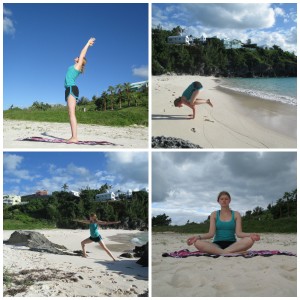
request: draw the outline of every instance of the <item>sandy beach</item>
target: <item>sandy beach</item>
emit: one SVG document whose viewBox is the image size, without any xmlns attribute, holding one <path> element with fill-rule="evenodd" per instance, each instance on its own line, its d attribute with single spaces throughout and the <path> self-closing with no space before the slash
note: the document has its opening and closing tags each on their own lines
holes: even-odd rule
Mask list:
<svg viewBox="0 0 300 300">
<path fill-rule="evenodd" d="M 16 294 L 17 297 L 50 297 L 54 296 L 65 297 L 135 297 L 148 291 L 148 268 L 140 265 L 136 263 L 138 258 L 120 258 L 115 262 L 101 249 L 98 244 L 94 243 L 85 246 L 88 253 L 88 258 L 77 256 L 60 255 L 30 251 L 25 247 L 20 247 L 3 244 L 3 261 L 4 269 L 16 273 L 26 270 L 31 270 L 38 273 L 37 279 L 42 275 L 50 275 L 51 279 L 47 281 L 42 281 L 36 280 L 33 284 L 28 286 L 27 290 L 21 293 Z M 52 242 L 65 246 L 72 251 L 81 249 L 80 242 L 89 236 L 89 230 L 67 230 L 58 229 L 54 230 L 36 230 Z M 100 231 L 105 243 L 116 258 L 124 252 L 134 248 L 129 241 L 140 231 L 134 231 L 109 229 Z M 13 231 L 4 231 L 3 236 L 5 241 L 8 239 Z M 7 290 L 4 286 L 4 292 Z"/>
<path fill-rule="evenodd" d="M 220 79 L 214 77 L 192 76 L 181 76 L 161 75 L 163 76 L 152 76 L 152 136 L 162 136 L 179 138 L 187 140 L 204 148 L 294 148 L 298 145 L 296 139 L 297 133 L 297 110 L 295 106 L 248 96 L 243 94 L 222 89 L 218 86 Z M 192 120 L 187 116 L 191 113 L 191 109 L 186 106 L 179 108 L 175 107 L 173 102 L 177 97 L 181 96 L 186 87 L 192 82 L 197 80 L 201 82 L 204 87 L 199 96 L 202 99 L 210 99 L 214 106 L 213 108 L 205 104 L 196 107 L 196 118 Z"/>
<path fill-rule="evenodd" d="M 94 125 L 78 124 L 78 134 L 79 140 L 90 141 L 107 141 L 116 144 L 116 146 L 99 146 L 58 143 L 49 143 L 25 141 L 17 141 L 17 139 L 35 136 L 47 138 L 55 138 L 66 139 L 70 138 L 70 125 L 66 123 L 38 122 L 11 120 L 3 120 L 3 144 L 5 149 L 14 148 L 19 148 L 42 149 L 46 148 L 51 149 L 75 149 L 115 149 L 138 148 L 148 148 L 148 128 L 143 126 L 115 127 Z"/>
<path fill-rule="evenodd" d="M 297 297 L 297 258 L 292 256 L 277 255 L 268 257 L 261 257 L 261 256 L 249 258 L 239 257 L 221 257 L 217 258 L 203 257 L 194 257 L 180 258 L 162 257 L 162 253 L 185 249 L 195 251 L 193 247 L 186 246 L 186 239 L 192 235 L 187 234 L 165 233 L 154 233 L 152 236 L 152 296 L 170 296 L 185 297 L 189 296 L 208 297 L 217 297 L 221 296 L 230 297 L 240 296 L 241 297 Z M 257 242 L 252 248 L 254 250 L 278 250 L 296 253 L 297 248 L 296 241 L 297 237 L 296 234 L 261 234 L 261 241 Z"/>
</svg>

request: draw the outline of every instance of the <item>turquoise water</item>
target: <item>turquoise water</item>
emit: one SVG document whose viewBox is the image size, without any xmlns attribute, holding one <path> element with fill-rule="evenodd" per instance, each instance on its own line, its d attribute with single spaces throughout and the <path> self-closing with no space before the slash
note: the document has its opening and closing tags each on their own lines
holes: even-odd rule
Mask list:
<svg viewBox="0 0 300 300">
<path fill-rule="evenodd" d="M 137 246 L 141 246 L 147 243 L 148 241 L 148 236 L 149 232 L 148 231 L 144 231 L 139 233 L 132 239 L 131 238 L 131 243 Z"/>
<path fill-rule="evenodd" d="M 273 101 L 278 101 L 287 104 L 293 105 L 297 105 L 297 80 L 296 76 L 291 78 L 223 78 L 220 85 L 224 88 L 249 95 Z"/>
</svg>

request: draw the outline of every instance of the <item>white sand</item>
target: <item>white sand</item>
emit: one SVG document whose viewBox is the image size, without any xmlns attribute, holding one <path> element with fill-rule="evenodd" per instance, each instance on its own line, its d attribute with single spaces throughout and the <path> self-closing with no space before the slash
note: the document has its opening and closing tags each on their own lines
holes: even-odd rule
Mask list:
<svg viewBox="0 0 300 300">
<path fill-rule="evenodd" d="M 148 290 L 148 267 L 143 267 L 136 263 L 137 259 L 121 258 L 117 262 L 113 262 L 111 258 L 101 249 L 97 243 L 86 244 L 86 249 L 89 253 L 87 258 L 76 256 L 57 255 L 30 251 L 25 247 L 19 247 L 8 245 L 3 245 L 4 252 L 3 261 L 4 268 L 8 269 L 11 272 L 18 272 L 22 270 L 35 269 L 39 269 L 44 270 L 48 268 L 60 270 L 56 272 L 75 272 L 78 282 L 70 282 L 66 280 L 37 281 L 29 287 L 27 291 L 16 295 L 18 297 L 38 296 L 45 297 L 53 296 L 68 297 L 90 297 L 116 296 L 134 297 Z M 43 234 L 52 242 L 65 246 L 71 250 L 81 250 L 80 242 L 90 236 L 88 230 L 66 230 L 58 229 L 56 230 L 36 230 Z M 140 231 L 114 230 L 109 229 L 100 231 L 106 245 L 111 248 L 113 254 L 116 258 L 122 253 L 121 249 L 128 250 L 128 247 L 121 244 L 117 247 L 118 242 L 110 241 L 112 237 L 118 234 L 123 234 L 128 235 L 128 241 Z M 8 239 L 13 231 L 4 231 L 4 240 Z M 114 247 L 120 248 L 119 252 L 113 251 Z M 46 274 L 47 271 L 41 271 L 41 274 Z"/>
<path fill-rule="evenodd" d="M 152 236 L 152 296 L 170 296 L 185 297 L 189 296 L 208 297 L 233 297 L 237 296 L 244 297 L 296 297 L 297 293 L 297 258 L 292 256 L 281 256 L 277 255 L 269 257 L 255 257 L 251 258 L 235 257 L 230 258 L 226 257 L 213 258 L 207 257 L 194 257 L 180 258 L 162 257 L 162 253 L 167 252 L 171 252 L 182 249 L 196 250 L 194 247 L 186 245 L 186 239 L 192 235 L 186 234 L 164 233 L 154 233 Z M 261 234 L 261 240 L 252 247 L 253 250 L 278 250 L 296 253 L 297 248 L 296 243 L 297 238 L 296 234 Z"/>
<path fill-rule="evenodd" d="M 17 139 L 35 136 L 49 138 L 57 138 L 66 139 L 70 138 L 70 125 L 66 123 L 38 122 L 11 120 L 4 120 L 3 125 L 3 142 L 4 148 L 26 148 L 37 149 L 42 148 L 55 149 L 59 148 L 70 149 L 76 148 L 77 149 L 114 149 L 137 148 L 148 148 L 148 128 L 143 126 L 114 127 L 108 126 L 78 124 L 78 134 L 79 140 L 88 141 L 107 141 L 118 145 L 115 146 L 98 146 L 57 143 L 31 142 L 29 141 L 17 141 Z"/>
<path fill-rule="evenodd" d="M 296 142 L 297 114 L 295 107 L 236 93 L 225 93 L 222 89 L 218 88 L 217 78 L 212 77 L 190 76 L 163 76 L 152 76 L 152 136 L 161 136 L 181 138 L 199 145 L 204 148 L 295 148 L 297 144 Z M 177 97 L 181 96 L 186 87 L 192 82 L 198 80 L 205 86 L 198 96 L 202 99 L 210 99 L 214 106 L 213 108 L 206 104 L 200 105 L 196 107 L 196 118 L 192 120 L 187 118 L 192 111 L 186 106 L 179 108 L 175 107 L 173 102 Z"/>
</svg>

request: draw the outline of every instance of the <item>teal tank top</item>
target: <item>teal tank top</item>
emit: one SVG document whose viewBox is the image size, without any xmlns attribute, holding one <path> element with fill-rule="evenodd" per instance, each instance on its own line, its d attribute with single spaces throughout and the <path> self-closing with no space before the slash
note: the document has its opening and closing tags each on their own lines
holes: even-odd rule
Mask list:
<svg viewBox="0 0 300 300">
<path fill-rule="evenodd" d="M 95 238 L 99 236 L 100 236 L 100 234 L 98 230 L 98 224 L 96 223 L 91 223 L 89 224 L 90 232 L 90 236 L 94 238 Z"/>
<path fill-rule="evenodd" d="M 195 90 L 201 90 L 203 88 L 202 85 L 198 88 L 195 88 L 194 85 L 194 81 L 193 83 L 189 85 L 183 93 L 182 96 L 183 96 L 189 101 L 191 99 L 192 95 Z"/>
<path fill-rule="evenodd" d="M 81 72 L 75 69 L 74 65 L 73 65 L 69 67 L 66 74 L 64 86 L 65 86 L 66 89 L 67 87 L 76 85 L 75 82 L 75 81 L 80 74 Z"/>
<path fill-rule="evenodd" d="M 230 221 L 221 221 L 220 218 L 220 211 L 221 210 L 217 211 L 216 220 L 216 231 L 213 242 L 214 241 L 236 241 L 235 231 L 236 227 L 236 223 L 234 217 L 234 211 L 230 211 L 232 212 L 232 217 Z"/>
</svg>

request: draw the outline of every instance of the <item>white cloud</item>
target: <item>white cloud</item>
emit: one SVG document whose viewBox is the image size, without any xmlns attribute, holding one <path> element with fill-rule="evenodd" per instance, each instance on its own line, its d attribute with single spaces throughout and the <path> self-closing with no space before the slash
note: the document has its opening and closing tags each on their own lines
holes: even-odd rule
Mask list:
<svg viewBox="0 0 300 300">
<path fill-rule="evenodd" d="M 248 3 L 243 4 L 231 3 L 221 3 L 199 4 L 193 3 L 191 4 L 175 4 L 171 5 L 170 14 L 168 9 L 157 4 L 153 5 L 153 27 L 161 25 L 163 29 L 170 30 L 178 26 L 185 28 L 185 34 L 199 37 L 204 34 L 209 37 L 216 36 L 221 39 L 223 38 L 236 39 L 246 42 L 249 38 L 260 46 L 265 45 L 272 46 L 275 44 L 287 51 L 296 52 L 297 43 L 296 38 L 297 34 L 296 29 L 288 28 L 275 28 L 276 18 L 283 18 L 283 21 L 287 23 L 291 21 L 296 22 L 297 14 L 292 10 L 286 13 L 282 7 L 272 7 L 271 4 L 263 3 Z"/>
<path fill-rule="evenodd" d="M 3 28 L 4 34 L 12 35 L 13 36 L 15 34 L 16 30 L 14 24 L 14 22 L 11 17 L 12 16 L 12 12 L 8 9 L 4 7 L 3 12 L 4 16 L 3 23 Z"/>
<path fill-rule="evenodd" d="M 11 171 L 16 170 L 20 165 L 24 158 L 21 156 L 13 154 L 4 154 L 3 165 L 4 163 L 4 170 Z"/>
<path fill-rule="evenodd" d="M 136 76 L 146 78 L 148 78 L 148 66 L 142 66 L 138 67 L 133 67 L 132 70 L 133 75 Z"/>
</svg>

